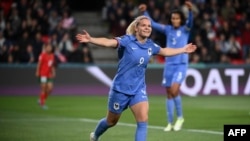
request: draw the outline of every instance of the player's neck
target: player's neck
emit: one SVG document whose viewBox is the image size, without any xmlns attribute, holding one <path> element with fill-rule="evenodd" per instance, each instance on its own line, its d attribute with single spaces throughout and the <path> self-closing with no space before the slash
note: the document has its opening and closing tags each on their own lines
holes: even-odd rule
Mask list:
<svg viewBox="0 0 250 141">
<path fill-rule="evenodd" d="M 147 40 L 146 36 L 145 38 L 140 36 L 135 37 L 137 38 L 138 42 L 142 43 L 142 44 L 146 42 Z"/>
</svg>

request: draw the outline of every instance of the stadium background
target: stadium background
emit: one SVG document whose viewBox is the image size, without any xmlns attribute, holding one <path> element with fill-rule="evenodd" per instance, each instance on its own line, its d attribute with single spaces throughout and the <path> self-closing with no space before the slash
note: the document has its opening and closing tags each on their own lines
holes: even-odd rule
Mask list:
<svg viewBox="0 0 250 141">
<path fill-rule="evenodd" d="M 19 16 L 15 16 L 5 15 L 4 17 L 2 12 L 17 8 L 22 11 L 23 9 L 18 6 L 20 2 L 24 3 L 24 8 L 27 3 L 33 3 L 27 7 L 33 6 L 34 19 L 44 21 L 37 17 L 36 12 L 45 10 L 45 14 L 50 10 L 46 8 L 45 3 L 51 2 L 61 14 L 69 8 L 75 23 L 73 24 L 74 30 L 69 33 L 81 32 L 82 29 L 86 29 L 94 36 L 105 36 L 110 37 L 123 32 L 115 32 L 124 30 L 124 27 L 114 30 L 110 30 L 110 24 L 105 15 L 109 0 L 51 0 L 0 0 L 1 13 L 0 28 L 4 35 L 5 39 L 17 39 L 11 44 L 5 44 L 1 35 L 0 38 L 0 141 L 53 141 L 57 140 L 64 141 L 87 141 L 90 133 L 100 118 L 106 114 L 106 105 L 109 86 L 117 68 L 117 57 L 116 50 L 108 49 L 86 44 L 78 44 L 73 41 L 72 46 L 78 49 L 73 55 L 78 57 L 69 59 L 61 54 L 58 58 L 57 74 L 52 95 L 48 99 L 49 110 L 42 110 L 37 103 L 40 87 L 35 74 L 36 63 L 34 58 L 19 60 L 15 57 L 17 45 L 25 48 L 21 50 L 26 50 L 27 46 L 21 42 L 14 43 L 23 36 L 18 32 L 18 36 L 11 37 L 3 28 L 11 21 L 11 27 L 15 29 L 20 23 Z M 157 141 L 169 140 L 196 141 L 223 141 L 223 126 L 226 124 L 250 124 L 250 104 L 249 100 L 250 88 L 250 62 L 248 57 L 229 60 L 222 54 L 222 60 L 211 60 L 211 54 L 202 54 L 199 50 L 198 53 L 191 58 L 188 72 L 188 76 L 182 88 L 183 100 L 183 106 L 185 117 L 185 123 L 182 131 L 178 132 L 161 132 L 166 124 L 165 105 L 165 90 L 161 85 L 161 81 L 163 65 L 162 58 L 154 57 L 149 65 L 147 70 L 146 79 L 150 105 L 149 120 L 149 136 L 148 140 Z M 129 111 L 125 111 L 120 121 L 116 127 L 110 129 L 102 138 L 103 141 L 124 141 L 133 140 L 133 136 L 135 129 L 133 116 Z M 235 9 L 244 19 L 244 15 L 249 18 L 250 0 L 229 0 L 234 3 Z M 202 7 L 202 3 L 206 3 L 207 12 L 211 12 L 211 8 L 224 9 L 226 1 L 217 0 L 218 6 L 214 7 L 209 3 L 216 0 L 191 0 Z M 35 46 L 47 41 L 51 34 L 43 34 L 39 41 L 31 44 Z M 205 20 L 202 15 L 196 19 L 195 29 L 202 29 L 202 21 Z M 162 36 L 157 33 L 152 36 L 160 45 L 164 41 Z M 242 23 L 248 23 L 247 19 L 236 27 L 230 28 L 237 33 L 243 27 Z M 122 1 L 120 1 L 135 4 L 148 1 L 144 0 L 132 0 Z M 197 45 L 201 48 L 208 46 L 210 42 L 202 43 L 196 41 Z M 155 0 L 158 6 L 164 6 L 160 4 L 168 0 Z M 29 32 L 31 40 L 35 36 L 34 32 Z M 87 55 L 83 53 L 81 49 L 87 49 Z M 209 32 L 210 37 L 214 37 L 214 32 Z M 27 20 L 30 20 L 29 14 L 22 14 L 20 15 L 27 15 Z M 238 35 L 237 41 L 241 41 L 242 37 Z M 213 55 L 219 53 L 209 50 Z M 65 29 L 59 27 L 60 31 L 65 32 Z M 237 2 L 241 3 L 241 7 L 237 7 Z M 37 53 L 31 51 L 25 54 L 30 54 Z M 85 55 L 87 61 L 81 58 Z M 169 0 L 172 3 L 176 0 Z M 183 5 L 183 0 L 179 1 Z M 235 17 L 241 19 L 239 15 Z M 62 32 L 57 32 L 60 36 Z M 117 28 L 117 25 L 111 27 Z M 75 33 L 70 36 L 74 37 Z M 18 31 L 26 31 L 22 29 Z"/>
<path fill-rule="evenodd" d="M 181 94 L 192 96 L 206 95 L 229 96 L 246 96 L 250 94 L 250 80 L 249 67 L 243 66 L 230 66 L 215 65 L 217 66 L 195 67 L 196 66 L 190 67 L 187 74 L 187 78 L 184 82 L 181 89 Z M 114 76 L 116 71 L 116 64 L 102 65 L 88 65 L 70 64 L 61 66 L 57 71 L 57 77 L 55 80 L 55 87 L 53 91 L 53 95 L 107 95 L 111 80 Z M 25 66 L 21 65 L 11 66 L 7 66 L 1 65 L 0 76 L 1 77 L 0 84 L 0 95 L 35 95 L 39 92 L 38 79 L 32 75 L 35 70 L 35 66 Z M 161 86 L 162 65 L 149 65 L 146 77 L 148 95 L 164 95 L 164 90 Z M 103 75 L 107 77 L 103 80 L 99 78 Z M 90 71 L 87 70 L 91 67 Z"/>
<path fill-rule="evenodd" d="M 12 13 L 16 9 L 22 22 L 28 19 L 22 17 L 22 7 L 29 7 L 34 8 L 38 4 L 37 8 L 45 11 L 44 19 L 50 20 L 49 13 L 56 9 L 61 17 L 64 11 L 69 11 L 70 16 L 73 20 L 72 29 L 60 28 L 64 33 L 69 33 L 70 37 L 69 40 L 73 48 L 77 48 L 69 56 L 67 51 L 65 55 L 61 49 L 60 55 L 57 55 L 58 59 L 57 77 L 55 80 L 55 95 L 63 95 L 71 91 L 71 95 L 78 94 L 107 94 L 110 83 L 106 84 L 98 79 L 98 71 L 95 75 L 85 70 L 90 66 L 95 66 L 100 68 L 101 75 L 107 75 L 110 82 L 113 77 L 115 72 L 117 61 L 117 57 L 116 50 L 102 48 L 89 44 L 79 44 L 75 41 L 74 36 L 77 32 L 81 32 L 82 29 L 85 29 L 94 36 L 105 36 L 110 37 L 122 35 L 123 29 L 112 22 L 114 22 L 126 19 L 126 14 L 122 14 L 124 17 L 117 15 L 117 13 L 113 13 L 116 21 L 112 21 L 108 17 L 112 8 L 112 3 L 117 6 L 113 6 L 113 12 L 119 12 L 117 9 L 121 8 L 134 11 L 131 13 L 137 13 L 136 6 L 140 3 L 145 3 L 150 4 L 151 1 L 142 0 L 134 1 L 130 0 L 126 1 L 119 1 L 115 0 L 111 1 L 107 0 L 77 1 L 69 1 L 65 0 L 61 1 L 51 1 L 47 0 L 39 1 L 31 1 L 25 0 L 19 1 L 12 0 L 10 1 L 1 1 L 3 15 L 3 22 L 7 23 L 9 22 L 13 24 L 18 22 L 11 18 Z M 218 54 L 212 48 L 210 44 L 214 43 L 216 39 L 213 41 L 200 43 L 195 40 L 199 48 L 197 53 L 190 55 L 190 73 L 194 68 L 198 73 L 198 75 L 189 74 L 185 82 L 185 87 L 180 91 L 184 94 L 195 96 L 198 95 L 250 95 L 250 81 L 248 57 L 243 57 L 244 51 L 242 42 L 240 52 L 241 58 L 231 58 L 228 63 L 224 59 L 215 60 L 211 60 L 211 54 Z M 12 45 L 20 44 L 20 50 L 26 50 L 27 46 L 22 39 L 20 42 L 18 39 L 26 29 L 21 29 L 22 32 L 12 38 L 6 34 L 5 29 L 0 30 L 5 34 L 1 44 L 1 54 L 0 95 L 18 95 L 20 94 L 37 95 L 39 88 L 37 85 L 37 78 L 33 76 L 36 64 L 36 57 L 40 48 L 42 43 L 47 41 L 55 33 L 52 31 L 36 31 L 42 33 L 40 42 L 31 43 L 33 46 L 33 55 L 35 58 L 31 63 L 26 59 L 8 61 L 10 57 L 15 58 L 15 53 L 13 53 Z M 164 59 L 163 61 L 161 57 L 157 56 L 152 59 L 147 72 L 147 76 L 148 89 L 150 94 L 162 95 L 165 92 L 161 86 L 161 77 Z M 194 6 L 199 9 L 194 9 L 194 13 L 214 13 L 218 12 L 217 21 L 213 21 L 217 18 L 201 19 L 207 20 L 214 24 L 214 29 L 220 18 L 219 14 L 226 5 L 226 0 L 225 2 L 210 0 L 205 1 L 193 1 Z M 239 6 L 234 7 L 235 18 L 238 18 L 238 24 L 247 24 L 249 21 L 249 9 L 248 5 L 244 6 L 244 4 L 249 4 L 249 1 L 242 1 L 231 1 L 231 7 L 233 3 L 238 3 Z M 229 30 L 237 36 L 238 41 L 242 41 L 240 25 L 231 25 L 231 28 L 239 27 L 239 29 Z M 164 47 L 165 44 L 161 34 L 153 33 L 152 38 Z M 80 48 L 87 48 L 90 62 L 81 61 L 82 52 Z M 162 8 L 160 4 L 162 4 L 167 1 L 158 0 L 154 2 L 153 6 L 156 10 Z M 210 7 L 213 2 L 217 2 L 217 6 L 224 6 L 215 12 Z M 38 14 L 33 14 L 34 19 L 41 20 L 37 11 L 33 9 L 33 12 Z M 200 48 L 210 50 L 210 54 L 203 54 Z M 206 56 L 198 61 L 194 59 L 197 54 L 200 56 Z M 202 29 L 202 25 L 195 24 L 193 29 Z M 179 7 L 183 7 L 183 0 L 179 0 Z M 236 70 L 231 72 L 225 73 L 227 69 Z M 198 21 L 200 17 L 196 15 L 194 20 Z M 215 30 L 224 29 L 222 25 Z M 169 0 L 169 3 L 175 5 L 174 1 Z M 115 28 L 119 33 L 109 28 Z M 93 89 L 95 86 L 103 89 Z M 218 32 L 214 38 L 222 33 Z M 33 40 L 31 32 L 29 38 Z M 55 30 L 59 37 L 60 32 Z M 220 54 L 217 56 L 225 56 L 225 54 Z M 47 6 L 50 1 L 52 6 Z M 209 38 L 210 32 L 206 31 Z M 58 41 L 58 47 L 62 41 Z M 66 87 L 69 91 L 64 91 Z M 243 11 L 238 8 L 244 8 Z M 205 32 L 201 30 L 202 35 Z M 161 18 L 156 20 L 161 21 Z M 8 11 L 9 15 L 5 13 Z M 126 13 L 129 11 L 122 11 Z M 28 27 L 27 31 L 30 31 Z M 40 44 L 40 46 L 35 45 Z"/>
</svg>

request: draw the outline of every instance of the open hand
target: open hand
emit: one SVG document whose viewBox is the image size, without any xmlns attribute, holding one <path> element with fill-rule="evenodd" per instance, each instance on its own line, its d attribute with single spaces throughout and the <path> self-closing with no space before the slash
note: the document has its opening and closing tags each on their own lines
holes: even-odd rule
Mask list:
<svg viewBox="0 0 250 141">
<path fill-rule="evenodd" d="M 85 30 L 84 29 L 82 34 L 78 34 L 76 35 L 76 39 L 81 43 L 86 43 L 90 42 L 91 37 L 87 31 Z"/>
<path fill-rule="evenodd" d="M 187 9 L 192 10 L 192 3 L 188 0 L 186 0 L 185 3 L 185 5 L 189 8 Z"/>
<path fill-rule="evenodd" d="M 139 7 L 138 7 L 140 12 L 143 12 L 147 10 L 147 8 L 146 4 L 140 4 Z"/>
<path fill-rule="evenodd" d="M 194 52 L 197 48 L 197 46 L 192 44 L 193 43 L 190 43 L 184 46 L 184 52 L 186 53 L 190 53 Z"/>
</svg>

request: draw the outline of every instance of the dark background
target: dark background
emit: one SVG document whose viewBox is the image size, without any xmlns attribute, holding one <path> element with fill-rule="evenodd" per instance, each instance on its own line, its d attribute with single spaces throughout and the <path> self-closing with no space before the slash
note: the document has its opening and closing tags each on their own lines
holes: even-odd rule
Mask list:
<svg viewBox="0 0 250 141">
<path fill-rule="evenodd" d="M 105 0 L 67 0 L 70 6 L 73 11 L 101 11 L 103 6 L 105 5 Z"/>
</svg>

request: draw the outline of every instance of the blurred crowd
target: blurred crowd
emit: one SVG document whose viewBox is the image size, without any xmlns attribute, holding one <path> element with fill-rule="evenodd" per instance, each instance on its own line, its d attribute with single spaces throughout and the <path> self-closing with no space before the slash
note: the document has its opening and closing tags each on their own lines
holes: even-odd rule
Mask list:
<svg viewBox="0 0 250 141">
<path fill-rule="evenodd" d="M 73 16 L 67 0 L 0 0 L 0 63 L 37 63 L 40 52 L 42 52 L 44 43 L 50 42 L 55 49 L 56 60 L 63 63 L 69 62 L 94 63 L 91 52 L 87 44 L 78 44 L 74 37 L 77 30 L 77 21 Z M 236 64 L 250 64 L 250 0 L 190 0 L 193 4 L 194 24 L 191 33 L 189 41 L 197 45 L 198 49 L 195 53 L 191 54 L 189 58 L 190 63 L 197 64 L 219 63 Z M 174 9 L 179 8 L 187 15 L 188 10 L 184 3 L 185 0 L 105 0 L 106 3 L 102 10 L 102 20 L 107 23 L 109 35 L 113 37 L 123 35 L 129 23 L 137 16 L 141 14 L 138 9 L 138 5 L 142 3 L 147 4 L 147 9 L 152 18 L 157 22 L 164 24 L 169 24 L 170 13 Z M 165 46 L 165 35 L 153 31 L 151 38 L 161 46 Z M 164 63 L 164 58 L 157 56 L 151 60 L 155 63 Z"/>
<path fill-rule="evenodd" d="M 250 64 L 250 0 L 190 0 L 193 4 L 194 25 L 191 31 L 189 42 L 195 43 L 198 47 L 197 52 L 190 55 L 189 62 L 193 64 L 206 64 L 213 63 L 236 64 Z M 188 9 L 184 4 L 185 0 L 106 0 L 106 4 L 102 10 L 102 19 L 109 24 L 109 34 L 112 36 L 119 36 L 125 34 L 126 27 L 134 18 L 140 14 L 138 10 L 138 5 L 142 3 L 147 4 L 147 9 L 154 21 L 168 25 L 171 11 L 178 8 L 182 10 L 187 17 Z M 153 31 L 151 38 L 162 46 L 165 46 L 165 36 L 160 33 Z M 152 61 L 158 63 L 163 63 L 164 59 L 158 56 Z"/>
<path fill-rule="evenodd" d="M 37 63 L 39 55 L 43 50 L 44 43 L 51 43 L 54 48 L 56 60 L 61 63 L 71 62 L 86 63 L 93 63 L 93 59 L 89 47 L 85 44 L 78 44 L 74 37 L 77 30 L 77 23 L 76 19 L 72 15 L 72 10 L 66 0 L 1 0 L 0 3 L 0 63 Z"/>
</svg>

